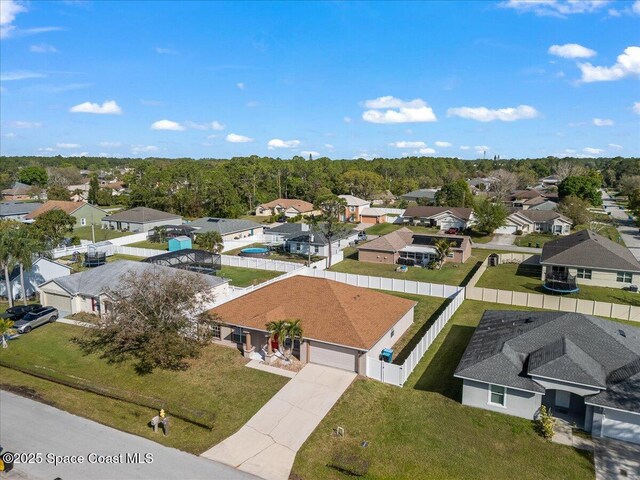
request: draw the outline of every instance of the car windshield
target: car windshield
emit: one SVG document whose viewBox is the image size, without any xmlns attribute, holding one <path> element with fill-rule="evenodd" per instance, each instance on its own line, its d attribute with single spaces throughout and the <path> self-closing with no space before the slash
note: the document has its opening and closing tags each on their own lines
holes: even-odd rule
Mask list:
<svg viewBox="0 0 640 480">
<path fill-rule="evenodd" d="M 25 321 L 34 320 L 32 319 L 38 318 L 39 314 L 43 313 L 42 312 L 38 313 L 39 312 L 33 312 L 25 315 L 23 318 Z"/>
</svg>

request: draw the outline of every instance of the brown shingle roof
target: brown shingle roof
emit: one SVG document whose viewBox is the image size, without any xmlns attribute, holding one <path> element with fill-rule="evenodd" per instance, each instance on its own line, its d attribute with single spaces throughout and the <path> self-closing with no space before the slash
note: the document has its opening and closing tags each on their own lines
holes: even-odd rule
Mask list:
<svg viewBox="0 0 640 480">
<path fill-rule="evenodd" d="M 40 207 L 29 214 L 24 218 L 28 219 L 32 219 L 36 218 L 40 215 L 49 211 L 54 210 L 62 210 L 68 214 L 71 214 L 78 209 L 86 205 L 86 202 L 58 201 L 60 200 L 49 200 Z"/>
<path fill-rule="evenodd" d="M 266 324 L 272 321 L 300 318 L 305 338 L 356 348 L 362 350 L 368 350 L 394 326 L 409 310 L 415 306 L 415 302 L 369 289 L 357 287 L 329 280 L 300 276 L 296 276 L 269 285 L 217 307 L 209 311 L 218 315 L 225 323 L 266 331 Z"/>
<path fill-rule="evenodd" d="M 457 249 L 463 249 L 470 240 L 468 236 L 453 235 L 416 233 L 405 227 L 375 239 L 360 246 L 357 250 L 370 250 L 396 253 L 408 245 L 421 245 L 419 246 L 434 245 L 439 240 L 444 238 L 452 242 L 452 248 Z"/>
<path fill-rule="evenodd" d="M 429 218 L 447 211 L 449 211 L 455 216 L 467 221 L 471 218 L 472 210 L 471 208 L 454 207 L 436 206 L 413 206 L 406 209 L 402 217 L 414 217 Z"/>
<path fill-rule="evenodd" d="M 312 204 L 303 200 L 295 199 L 286 199 L 280 198 L 267 203 L 261 204 L 260 207 L 267 209 L 273 208 L 277 206 L 280 206 L 286 209 L 290 208 L 294 208 L 301 213 L 312 212 L 314 208 Z"/>
</svg>

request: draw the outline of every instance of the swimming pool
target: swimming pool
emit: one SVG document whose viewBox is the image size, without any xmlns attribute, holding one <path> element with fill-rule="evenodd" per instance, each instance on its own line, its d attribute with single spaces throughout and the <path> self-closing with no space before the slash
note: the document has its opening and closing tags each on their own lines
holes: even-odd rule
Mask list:
<svg viewBox="0 0 640 480">
<path fill-rule="evenodd" d="M 241 256 L 256 257 L 261 257 L 268 256 L 270 251 L 266 248 L 260 247 L 252 247 L 250 248 L 246 248 L 241 250 L 240 254 Z"/>
</svg>

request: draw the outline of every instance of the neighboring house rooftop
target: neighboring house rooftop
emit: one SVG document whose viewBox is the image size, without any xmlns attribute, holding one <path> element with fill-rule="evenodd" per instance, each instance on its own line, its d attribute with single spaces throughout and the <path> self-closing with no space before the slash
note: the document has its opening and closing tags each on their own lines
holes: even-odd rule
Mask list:
<svg viewBox="0 0 640 480">
<path fill-rule="evenodd" d="M 205 233 L 211 231 L 216 231 L 223 235 L 236 233 L 257 228 L 263 228 L 264 225 L 248 220 L 219 218 L 213 217 L 204 217 L 189 223 L 188 225 L 197 229 L 194 233 Z"/>
<path fill-rule="evenodd" d="M 92 297 L 96 297 L 104 293 L 109 290 L 114 290 L 118 288 L 121 280 L 125 274 L 132 272 L 139 275 L 147 271 L 151 271 L 155 273 L 164 272 L 170 274 L 174 274 L 179 271 L 184 271 L 175 268 L 135 261 L 127 260 L 121 260 L 119 261 L 107 263 L 99 267 L 92 268 L 85 271 L 51 280 L 51 281 L 59 286 L 72 295 L 82 295 Z M 188 275 L 197 275 L 213 287 L 226 283 L 228 280 L 215 276 L 198 274 L 191 272 L 187 272 Z"/>
<path fill-rule="evenodd" d="M 316 246 L 322 246 L 330 244 L 324 233 L 312 227 L 307 230 L 300 230 L 300 234 L 296 235 L 294 232 L 287 241 L 308 244 Z M 348 237 L 354 234 L 354 229 L 349 229 L 333 237 L 331 242 L 335 242 Z M 309 236 L 313 235 L 313 241 L 309 242 Z"/>
<path fill-rule="evenodd" d="M 366 207 L 361 210 L 360 215 L 362 216 L 381 217 L 386 215 L 387 213 L 387 209 L 382 208 L 370 207 Z"/>
<path fill-rule="evenodd" d="M 370 205 L 370 201 L 359 198 L 352 195 L 339 195 L 339 198 L 346 200 L 347 206 L 361 206 Z"/>
<path fill-rule="evenodd" d="M 439 189 L 418 189 L 401 195 L 401 198 L 405 197 L 410 198 L 422 198 L 435 199 L 435 196 Z"/>
<path fill-rule="evenodd" d="M 261 204 L 260 207 L 267 209 L 271 209 L 275 207 L 279 206 L 285 209 L 293 208 L 299 212 L 302 213 L 310 212 L 314 210 L 314 207 L 312 203 L 303 200 L 297 199 L 288 199 L 280 198 L 267 203 Z"/>
<path fill-rule="evenodd" d="M 470 208 L 437 206 L 413 206 L 406 209 L 402 217 L 408 217 L 429 218 L 443 213 L 448 212 L 461 219 L 468 221 L 471 217 L 473 210 Z"/>
<path fill-rule="evenodd" d="M 309 225 L 301 223 L 291 223 L 287 222 L 273 227 L 265 226 L 265 233 L 276 233 L 286 235 L 296 234 L 305 231 L 309 230 Z"/>
<path fill-rule="evenodd" d="M 26 216 L 26 219 L 32 219 L 36 218 L 40 215 L 53 210 L 61 210 L 68 214 L 71 214 L 77 210 L 88 204 L 85 202 L 61 201 L 59 200 L 49 200 L 33 211 Z"/>
<path fill-rule="evenodd" d="M 610 240 L 590 230 L 582 230 L 575 233 L 544 244 L 541 259 L 541 264 L 547 264 L 620 271 L 640 272 L 640 264 L 628 248 Z"/>
<path fill-rule="evenodd" d="M 179 215 L 173 214 L 146 207 L 137 207 L 123 211 L 104 217 L 103 221 L 125 222 L 136 223 L 151 223 L 159 221 L 172 220 L 180 220 L 183 218 Z"/>
<path fill-rule="evenodd" d="M 575 384 L 588 385 L 607 390 L 586 399 L 587 403 L 640 412 L 640 328 L 630 326 L 592 316 L 575 313 L 556 312 L 496 311 L 487 310 L 484 314 L 469 343 L 455 373 L 456 377 L 468 379 L 540 393 L 544 393 L 545 389 L 533 379 L 538 376 Z"/>
<path fill-rule="evenodd" d="M 358 250 L 388 251 L 395 252 L 399 251 L 409 245 L 431 246 L 435 246 L 436 242 L 444 238 L 454 244 L 452 248 L 463 248 L 466 242 L 469 242 L 469 237 L 452 235 L 428 234 L 416 233 L 407 228 L 402 228 L 395 231 L 377 238 L 358 247 Z"/>
<path fill-rule="evenodd" d="M 526 210 L 517 210 L 515 213 L 535 223 L 546 222 L 552 221 L 558 219 L 570 224 L 574 223 L 567 217 L 555 211 L 551 210 L 534 210 L 528 209 Z"/>
<path fill-rule="evenodd" d="M 266 324 L 272 321 L 291 319 L 300 319 L 304 338 L 351 347 L 366 351 L 373 347 L 401 318 L 415 306 L 415 302 L 373 290 L 324 279 L 301 276 L 296 276 L 268 285 L 215 308 L 210 312 L 217 314 L 224 323 L 262 330 L 266 330 Z"/>
<path fill-rule="evenodd" d="M 16 181 L 11 188 L 2 190 L 2 194 L 9 195 L 24 195 L 29 193 L 33 187 L 18 181 Z"/>
<path fill-rule="evenodd" d="M 530 199 L 542 196 L 540 192 L 535 190 L 517 190 L 511 193 L 511 197 L 513 200 L 526 199 Z"/>
<path fill-rule="evenodd" d="M 0 217 L 3 217 L 17 215 L 24 215 L 32 212 L 42 206 L 42 203 L 36 202 L 2 202 L 0 205 Z"/>
</svg>

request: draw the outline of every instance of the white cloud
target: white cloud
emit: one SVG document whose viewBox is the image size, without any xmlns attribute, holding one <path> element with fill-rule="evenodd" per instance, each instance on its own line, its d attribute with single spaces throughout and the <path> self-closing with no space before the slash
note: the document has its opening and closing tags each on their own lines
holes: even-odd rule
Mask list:
<svg viewBox="0 0 640 480">
<path fill-rule="evenodd" d="M 117 115 L 122 114 L 122 109 L 117 105 L 116 101 L 112 100 L 107 100 L 101 105 L 97 103 L 87 102 L 89 101 L 71 107 L 69 111 L 75 113 L 109 114 L 115 114 Z"/>
<path fill-rule="evenodd" d="M 480 145 L 482 146 L 475 146 L 473 147 L 477 154 L 481 154 L 485 152 L 486 151 L 490 150 L 490 147 L 485 145 Z"/>
<path fill-rule="evenodd" d="M 639 115 L 640 115 L 640 102 L 634 102 L 632 109 L 633 109 L 633 112 Z"/>
<path fill-rule="evenodd" d="M 419 141 L 399 141 L 388 144 L 391 146 L 394 146 L 398 148 L 425 148 L 426 146 L 425 142 Z"/>
<path fill-rule="evenodd" d="M 38 148 L 38 151 L 41 152 L 48 152 L 48 153 L 56 151 L 55 150 L 55 149 L 51 147 L 47 147 L 43 148 Z"/>
<path fill-rule="evenodd" d="M 330 144 L 326 143 L 328 144 L 324 144 L 325 148 L 329 149 L 327 150 L 332 150 L 334 149 L 334 145 Z"/>
<path fill-rule="evenodd" d="M 320 156 L 320 153 L 316 151 L 300 151 L 301 155 L 305 157 L 309 157 L 310 154 L 313 158 L 316 158 Z"/>
<path fill-rule="evenodd" d="M 346 123 L 352 123 L 353 121 L 354 120 L 350 117 L 347 116 L 343 117 L 343 121 Z"/>
<path fill-rule="evenodd" d="M 604 153 L 604 150 L 602 149 L 590 147 L 585 147 L 584 149 L 583 147 L 583 152 L 590 155 L 595 155 Z"/>
<path fill-rule="evenodd" d="M 6 138 L 15 138 L 18 136 L 15 133 L 11 132 L 1 135 Z"/>
<path fill-rule="evenodd" d="M 238 89 L 243 90 L 244 90 L 246 86 L 245 83 L 241 82 L 238 82 L 236 85 Z"/>
<path fill-rule="evenodd" d="M 8 72 L 0 74 L 0 81 L 13 81 L 26 79 L 37 78 L 42 78 L 47 76 L 41 73 L 28 71 L 11 71 L 13 72 Z"/>
<path fill-rule="evenodd" d="M 468 146 L 467 146 L 460 146 L 460 149 L 463 150 L 468 150 L 472 148 Z"/>
<path fill-rule="evenodd" d="M 174 55 L 178 54 L 178 51 L 174 49 L 168 48 L 157 47 L 154 49 L 156 53 L 163 55 Z"/>
<path fill-rule="evenodd" d="M 636 0 L 632 6 L 632 9 L 633 13 L 640 15 L 640 0 Z"/>
<path fill-rule="evenodd" d="M 231 133 L 226 136 L 226 141 L 232 143 L 246 143 L 251 142 L 255 139 L 246 136 L 240 135 L 233 133 Z"/>
<path fill-rule="evenodd" d="M 445 147 L 450 147 L 453 145 L 449 142 L 443 141 L 436 141 L 435 144 L 436 146 L 444 148 Z"/>
<path fill-rule="evenodd" d="M 82 145 L 74 143 L 73 143 L 57 143 L 56 146 L 57 148 L 68 149 L 73 149 L 78 148 Z"/>
<path fill-rule="evenodd" d="M 12 24 L 17 14 L 28 11 L 24 5 L 13 0 L 2 0 L 0 3 L 0 38 L 7 38 L 15 28 Z"/>
<path fill-rule="evenodd" d="M 225 126 L 217 121 L 213 121 L 208 123 L 203 123 L 201 124 L 190 121 L 186 121 L 182 126 L 190 129 L 199 130 L 218 130 L 216 131 L 224 130 Z"/>
<path fill-rule="evenodd" d="M 614 121 L 610 119 L 606 119 L 594 118 L 592 122 L 596 126 L 602 127 L 603 126 L 610 126 L 614 125 Z"/>
<path fill-rule="evenodd" d="M 40 128 L 42 127 L 42 123 L 38 122 L 22 121 L 15 121 L 11 123 L 11 125 L 17 128 L 29 129 L 34 128 Z"/>
<path fill-rule="evenodd" d="M 436 153 L 436 150 L 428 147 L 426 148 L 420 148 L 418 152 L 423 155 L 428 155 Z"/>
<path fill-rule="evenodd" d="M 222 124 L 217 121 L 213 121 L 212 123 L 211 121 L 211 128 L 212 130 L 221 131 L 225 129 L 225 125 Z"/>
<path fill-rule="evenodd" d="M 56 53 L 59 51 L 53 46 L 48 44 L 42 43 L 43 44 L 31 45 L 29 50 L 33 53 Z"/>
<path fill-rule="evenodd" d="M 520 12 L 529 12 L 539 16 L 547 16 L 564 17 L 568 15 L 577 14 L 595 13 L 606 6 L 610 0 L 506 0 L 499 4 L 502 8 L 510 8 Z"/>
<path fill-rule="evenodd" d="M 553 45 L 548 49 L 548 53 L 554 55 L 565 58 L 587 58 L 595 56 L 597 53 L 593 50 L 575 43 L 559 45 Z"/>
<path fill-rule="evenodd" d="M 362 118 L 367 122 L 379 124 L 411 123 L 418 122 L 433 122 L 437 121 L 436 116 L 431 108 L 423 100 L 418 98 L 410 101 L 404 101 L 392 96 L 384 96 L 378 98 L 364 101 L 364 106 L 369 109 L 362 114 Z"/>
<path fill-rule="evenodd" d="M 131 153 L 136 155 L 144 153 L 153 153 L 159 151 L 159 147 L 152 145 L 132 145 L 131 148 Z"/>
<path fill-rule="evenodd" d="M 154 130 L 182 131 L 186 130 L 186 127 L 177 122 L 171 121 L 172 120 L 163 119 L 153 123 L 150 128 Z"/>
<path fill-rule="evenodd" d="M 100 141 L 99 146 L 106 148 L 116 148 L 121 146 L 122 145 L 121 142 L 110 142 L 106 141 L 108 142 L 101 142 Z"/>
<path fill-rule="evenodd" d="M 463 107 L 449 108 L 447 112 L 447 116 L 457 116 L 463 118 L 484 122 L 488 122 L 497 120 L 504 121 L 514 121 L 524 119 L 531 119 L 539 116 L 539 112 L 533 107 L 526 105 L 520 105 L 516 108 L 511 107 L 498 109 L 489 109 L 485 107 Z"/>
<path fill-rule="evenodd" d="M 276 148 L 294 148 L 299 146 L 301 141 L 297 140 L 289 140 L 287 141 L 279 139 L 273 139 L 268 142 L 268 150 L 272 150 Z"/>
<path fill-rule="evenodd" d="M 628 76 L 640 76 L 640 47 L 636 46 L 630 46 L 624 49 L 624 53 L 618 56 L 615 64 L 611 67 L 595 66 L 589 63 L 583 63 L 578 65 L 582 74 L 581 81 L 587 83 L 591 82 L 610 81 L 619 80 Z"/>
<path fill-rule="evenodd" d="M 248 101 L 246 104 L 247 107 L 250 108 L 255 108 L 261 105 L 260 104 L 258 101 L 252 100 L 254 101 Z"/>
<path fill-rule="evenodd" d="M 620 150 L 624 148 L 622 145 L 610 143 L 608 146 L 613 149 Z"/>
</svg>

